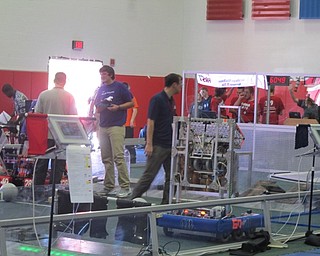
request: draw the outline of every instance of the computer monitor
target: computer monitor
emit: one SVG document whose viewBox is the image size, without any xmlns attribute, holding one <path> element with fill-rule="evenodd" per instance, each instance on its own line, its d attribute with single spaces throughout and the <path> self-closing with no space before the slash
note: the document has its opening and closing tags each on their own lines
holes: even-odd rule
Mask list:
<svg viewBox="0 0 320 256">
<path fill-rule="evenodd" d="M 310 124 L 310 135 L 312 139 L 313 140 L 316 147 L 317 148 L 319 149 L 320 147 L 320 124 Z"/>
<path fill-rule="evenodd" d="M 56 142 L 61 145 L 77 144 L 78 145 L 90 145 L 90 142 L 83 126 L 78 116 L 64 115 L 52 115 L 48 115 L 49 124 L 49 128 Z"/>
</svg>

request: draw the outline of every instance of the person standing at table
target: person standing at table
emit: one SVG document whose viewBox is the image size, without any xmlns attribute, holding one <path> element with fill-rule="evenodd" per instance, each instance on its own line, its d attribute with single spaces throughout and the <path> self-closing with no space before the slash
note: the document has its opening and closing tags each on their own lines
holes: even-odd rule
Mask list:
<svg viewBox="0 0 320 256">
<path fill-rule="evenodd" d="M 21 92 L 13 88 L 12 85 L 8 84 L 4 84 L 2 88 L 2 91 L 7 97 L 12 99 L 14 104 L 14 113 L 11 115 L 19 115 L 24 115 L 26 112 L 26 102 L 24 101 L 28 100 L 27 96 Z"/>
<path fill-rule="evenodd" d="M 77 111 L 76 107 L 75 100 L 72 94 L 64 90 L 67 78 L 65 73 L 61 72 L 57 72 L 55 75 L 54 82 L 55 85 L 52 89 L 41 92 L 36 103 L 35 108 L 36 113 L 50 114 L 67 115 L 77 115 Z M 66 160 L 58 159 L 57 160 L 51 159 L 51 170 L 49 183 L 52 184 L 54 178 L 55 184 L 59 184 L 64 173 L 66 169 Z M 49 159 L 38 159 L 34 175 L 35 175 L 34 180 L 35 185 L 44 185 L 47 176 Z M 48 139 L 48 148 L 52 148 L 55 144 L 55 142 L 49 130 Z M 53 174 L 53 171 L 55 165 L 55 171 Z"/>
<path fill-rule="evenodd" d="M 274 86 L 270 86 L 269 88 L 270 92 L 269 111 L 269 124 L 275 124 L 275 125 L 279 124 L 279 115 L 282 115 L 284 109 L 284 105 L 280 97 L 274 95 L 274 90 L 275 90 Z M 259 112 L 262 117 L 261 123 L 266 124 L 267 117 L 268 103 L 268 96 L 263 96 L 259 101 Z"/>
<path fill-rule="evenodd" d="M 289 92 L 292 99 L 296 104 L 304 110 L 302 118 L 307 119 L 317 119 L 319 123 L 319 108 L 318 106 L 313 99 L 311 99 L 309 94 L 306 95 L 305 99 L 298 99 L 295 95 L 293 91 L 293 86 L 291 83 L 289 86 Z"/>
</svg>

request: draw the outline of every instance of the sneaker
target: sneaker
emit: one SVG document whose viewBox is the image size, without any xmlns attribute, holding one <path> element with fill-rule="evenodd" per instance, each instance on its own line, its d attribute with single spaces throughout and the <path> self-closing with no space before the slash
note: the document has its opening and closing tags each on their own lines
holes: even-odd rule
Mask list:
<svg viewBox="0 0 320 256">
<path fill-rule="evenodd" d="M 107 194 L 111 196 L 114 195 L 112 196 L 118 195 L 116 194 L 120 191 L 118 190 L 120 189 L 114 188 L 111 190 L 109 189 L 107 193 Z"/>
<path fill-rule="evenodd" d="M 120 198 L 124 198 L 130 196 L 131 194 L 131 189 L 129 188 L 121 188 L 119 192 L 118 192 L 116 196 Z"/>
<path fill-rule="evenodd" d="M 104 196 L 108 196 L 106 195 L 113 196 L 111 195 L 115 196 L 118 192 L 119 191 L 115 188 L 112 189 L 108 188 L 105 187 L 104 189 L 96 193 L 99 195 Z"/>
</svg>

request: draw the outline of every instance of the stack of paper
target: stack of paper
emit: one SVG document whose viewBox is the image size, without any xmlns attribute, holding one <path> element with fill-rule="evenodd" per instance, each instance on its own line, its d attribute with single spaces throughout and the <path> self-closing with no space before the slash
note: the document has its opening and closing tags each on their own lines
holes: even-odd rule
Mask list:
<svg viewBox="0 0 320 256">
<path fill-rule="evenodd" d="M 0 115 L 0 124 L 7 124 L 8 122 L 11 118 L 11 117 L 7 112 L 3 111 L 2 112 Z"/>
</svg>

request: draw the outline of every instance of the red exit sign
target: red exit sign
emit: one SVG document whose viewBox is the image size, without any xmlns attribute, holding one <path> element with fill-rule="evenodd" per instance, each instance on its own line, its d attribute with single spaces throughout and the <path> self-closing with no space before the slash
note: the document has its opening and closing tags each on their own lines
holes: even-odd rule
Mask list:
<svg viewBox="0 0 320 256">
<path fill-rule="evenodd" d="M 80 50 L 83 49 L 84 43 L 83 41 L 73 40 L 72 43 L 72 49 L 76 50 Z"/>
</svg>

